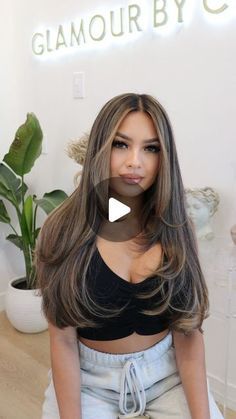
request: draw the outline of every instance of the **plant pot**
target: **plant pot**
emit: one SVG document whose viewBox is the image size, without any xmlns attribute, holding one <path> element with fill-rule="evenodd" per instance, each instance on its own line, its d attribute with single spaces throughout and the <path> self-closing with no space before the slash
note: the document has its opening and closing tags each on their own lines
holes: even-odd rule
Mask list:
<svg viewBox="0 0 236 419">
<path fill-rule="evenodd" d="M 26 333 L 38 333 L 44 331 L 48 328 L 48 323 L 43 313 L 41 308 L 42 298 L 39 294 L 39 289 L 24 289 L 26 284 L 25 278 L 13 278 L 9 283 L 7 291 L 5 297 L 5 308 L 7 317 L 10 322 L 18 331 Z"/>
</svg>

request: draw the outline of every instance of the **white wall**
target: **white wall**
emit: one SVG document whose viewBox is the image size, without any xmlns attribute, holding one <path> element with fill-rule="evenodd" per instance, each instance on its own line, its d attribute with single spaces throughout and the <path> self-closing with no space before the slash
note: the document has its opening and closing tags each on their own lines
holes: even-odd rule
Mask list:
<svg viewBox="0 0 236 419">
<path fill-rule="evenodd" d="M 50 28 L 55 29 L 61 24 L 65 25 L 86 15 L 91 17 L 97 13 L 107 14 L 109 10 L 124 7 L 127 13 L 128 2 L 123 0 L 111 2 L 98 0 L 88 1 L 69 0 L 65 2 L 55 0 L 36 2 L 10 0 L 3 3 L 0 18 L 1 35 L 0 40 L 2 63 L 0 67 L 1 105 L 1 140 L 0 145 L 1 157 L 6 153 L 19 125 L 24 122 L 27 112 L 33 111 L 39 119 L 48 142 L 48 154 L 41 155 L 31 172 L 25 179 L 30 189 L 40 196 L 45 192 L 59 187 L 69 194 L 74 189 L 73 178 L 79 167 L 66 154 L 64 149 L 69 139 L 76 138 L 88 130 L 101 106 L 114 95 L 129 91 L 154 94 L 167 110 L 173 123 L 183 180 L 186 187 L 197 187 L 212 186 L 219 192 L 221 200 L 218 211 L 214 218 L 213 225 L 216 236 L 228 238 L 230 227 L 236 223 L 236 153 L 235 136 L 236 56 L 235 52 L 236 22 L 236 6 L 233 0 L 207 1 L 208 7 L 219 7 L 226 2 L 229 7 L 224 13 L 211 15 L 204 10 L 202 0 L 186 0 L 183 10 L 183 23 L 176 24 L 177 11 L 174 0 L 167 3 L 173 12 L 170 22 L 164 29 L 173 29 L 165 36 L 160 29 L 147 28 L 132 42 L 128 32 L 120 44 L 115 39 L 111 45 L 93 43 L 89 49 L 77 47 L 72 55 L 68 47 L 66 55 L 54 56 L 52 52 L 42 60 L 32 54 L 31 41 L 33 33 Z M 24 273 L 23 257 L 16 248 L 4 239 L 11 231 L 6 225 L 0 224 L 0 303 L 3 308 L 3 296 L 10 278 Z M 85 71 L 86 98 L 82 99 L 72 99 L 72 73 L 77 71 Z M 152 0 L 137 0 L 132 4 L 139 4 L 142 9 L 152 13 Z M 40 213 L 40 221 L 44 220 L 44 214 Z"/>
</svg>

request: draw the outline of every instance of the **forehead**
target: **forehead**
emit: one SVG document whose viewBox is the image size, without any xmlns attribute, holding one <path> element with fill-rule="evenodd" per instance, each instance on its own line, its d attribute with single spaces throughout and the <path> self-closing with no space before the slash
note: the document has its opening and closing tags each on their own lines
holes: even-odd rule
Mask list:
<svg viewBox="0 0 236 419">
<path fill-rule="evenodd" d="M 156 129 L 153 121 L 150 115 L 145 112 L 137 111 L 133 111 L 129 113 L 128 113 L 122 121 L 119 126 L 117 130 L 117 131 L 122 132 L 137 134 L 138 136 L 147 135 L 156 135 Z"/>
</svg>

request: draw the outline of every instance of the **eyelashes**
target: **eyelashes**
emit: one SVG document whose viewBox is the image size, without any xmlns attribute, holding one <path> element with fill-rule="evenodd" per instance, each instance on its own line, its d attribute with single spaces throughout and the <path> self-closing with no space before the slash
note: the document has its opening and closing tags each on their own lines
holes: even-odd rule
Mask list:
<svg viewBox="0 0 236 419">
<path fill-rule="evenodd" d="M 126 146 L 128 145 L 125 142 L 117 140 L 114 140 L 112 144 L 112 147 L 122 149 L 124 148 L 123 145 Z M 161 148 L 158 144 L 157 146 L 155 145 L 150 145 L 145 147 L 147 149 L 152 153 L 158 153 L 161 149 Z M 152 151 L 149 150 L 152 149 Z"/>
</svg>

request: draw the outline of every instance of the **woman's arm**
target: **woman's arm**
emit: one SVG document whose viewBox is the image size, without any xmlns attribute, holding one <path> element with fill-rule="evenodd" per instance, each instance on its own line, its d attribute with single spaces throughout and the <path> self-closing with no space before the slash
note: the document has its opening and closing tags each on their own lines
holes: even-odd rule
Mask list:
<svg viewBox="0 0 236 419">
<path fill-rule="evenodd" d="M 210 417 L 209 404 L 207 386 L 207 381 L 205 359 L 204 339 L 202 333 L 198 330 L 194 330 L 190 336 L 187 336 L 179 332 L 173 331 L 173 337 L 176 354 L 176 361 L 185 394 L 191 414 L 192 419 L 209 419 Z"/>
<path fill-rule="evenodd" d="M 49 323 L 50 346 L 52 373 L 53 381 L 60 414 L 60 419 L 81 419 L 82 416 L 81 411 L 80 386 L 80 366 L 79 355 L 76 332 L 75 328 L 69 327 L 62 329 L 56 327 Z"/>
</svg>

